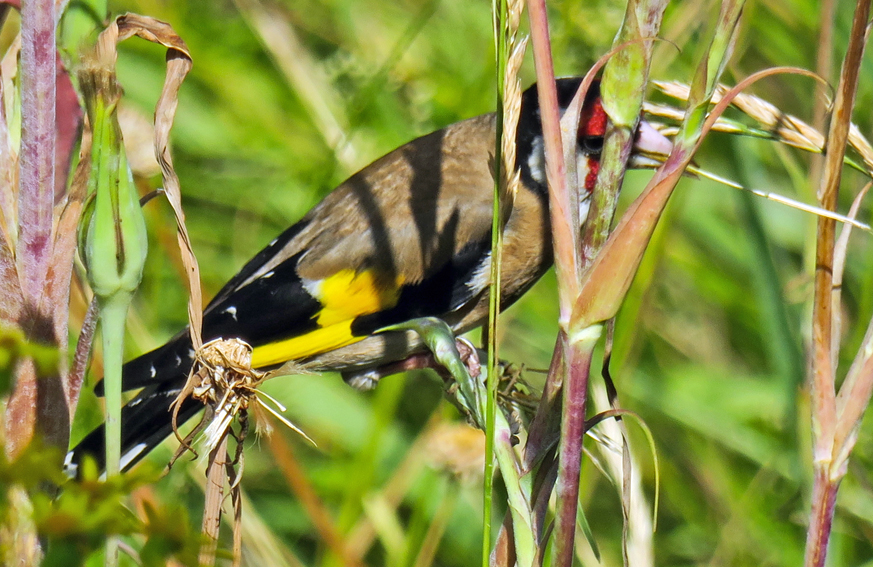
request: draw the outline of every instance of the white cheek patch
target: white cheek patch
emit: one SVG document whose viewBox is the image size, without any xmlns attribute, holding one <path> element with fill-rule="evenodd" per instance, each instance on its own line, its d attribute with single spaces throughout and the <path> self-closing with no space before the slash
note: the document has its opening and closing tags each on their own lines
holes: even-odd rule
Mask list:
<svg viewBox="0 0 873 567">
<path fill-rule="evenodd" d="M 589 157 L 583 152 L 577 150 L 576 155 L 577 177 L 579 186 L 583 188 L 583 192 L 579 195 L 579 217 L 580 223 L 585 223 L 587 219 L 590 207 L 590 200 L 591 194 L 587 187 L 585 187 L 586 181 L 590 171 L 590 162 Z"/>
<path fill-rule="evenodd" d="M 590 207 L 590 195 L 580 200 L 579 207 L 579 215 L 580 223 L 584 224 L 587 220 L 588 215 Z"/>
<path fill-rule="evenodd" d="M 533 180 L 540 184 L 546 184 L 545 160 L 544 151 L 544 144 L 542 136 L 536 136 L 534 139 L 531 152 L 528 158 L 527 164 Z"/>
<path fill-rule="evenodd" d="M 533 141 L 531 154 L 529 155 L 527 164 L 533 180 L 541 184 L 546 184 L 544 145 L 542 136 L 537 136 Z M 487 286 L 490 280 L 490 254 L 488 258 L 476 271 L 472 280 L 466 285 L 475 292 L 479 292 Z M 584 187 L 590 171 L 589 155 L 577 148 L 576 156 L 577 178 L 580 186 Z M 586 190 L 580 195 L 579 210 L 579 216 L 580 222 L 586 222 L 590 206 L 590 192 Z"/>
</svg>

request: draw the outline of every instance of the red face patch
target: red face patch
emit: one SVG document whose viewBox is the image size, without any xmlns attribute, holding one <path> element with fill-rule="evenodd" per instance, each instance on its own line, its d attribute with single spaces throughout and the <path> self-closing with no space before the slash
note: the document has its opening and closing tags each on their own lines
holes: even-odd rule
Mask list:
<svg viewBox="0 0 873 567">
<path fill-rule="evenodd" d="M 590 138 L 601 138 L 605 135 L 607 126 L 608 118 L 603 108 L 600 96 L 596 96 L 587 100 L 583 108 L 580 118 L 578 137 L 581 146 L 585 146 L 584 140 Z M 586 160 L 588 168 L 584 183 L 585 188 L 589 194 L 593 191 L 597 178 L 600 166 L 599 155 L 590 155 Z"/>
<path fill-rule="evenodd" d="M 601 98 L 599 96 L 592 101 L 586 101 L 580 117 L 580 125 L 578 133 L 580 138 L 595 137 L 601 137 L 605 135 L 608 118 L 602 106 Z"/>
<path fill-rule="evenodd" d="M 599 159 L 590 157 L 587 159 L 588 167 L 588 172 L 585 179 L 584 186 L 586 191 L 590 194 L 594 190 L 600 166 L 600 162 Z"/>
</svg>

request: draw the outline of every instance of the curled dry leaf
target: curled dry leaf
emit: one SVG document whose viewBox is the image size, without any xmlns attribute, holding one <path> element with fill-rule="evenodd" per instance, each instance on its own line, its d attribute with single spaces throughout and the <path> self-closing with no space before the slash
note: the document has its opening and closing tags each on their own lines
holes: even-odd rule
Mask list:
<svg viewBox="0 0 873 567">
<path fill-rule="evenodd" d="M 152 18 L 133 14 L 126 14 L 119 17 L 103 32 L 98 40 L 97 51 L 102 61 L 113 65 L 117 57 L 116 45 L 121 41 L 136 36 L 167 47 L 167 71 L 162 92 L 155 109 L 155 154 L 162 172 L 164 189 L 177 221 L 179 245 L 188 278 L 189 294 L 189 326 L 193 344 L 197 348 L 203 343 L 200 334 L 202 315 L 202 300 L 199 281 L 199 268 L 191 246 L 185 222 L 185 216 L 181 206 L 181 192 L 179 179 L 174 169 L 169 150 L 169 136 L 178 103 L 178 92 L 193 63 L 186 45 L 169 24 Z"/>
<path fill-rule="evenodd" d="M 119 42 L 131 37 L 136 36 L 167 47 L 167 72 L 162 92 L 155 109 L 154 141 L 155 153 L 163 178 L 164 191 L 173 209 L 177 224 L 177 235 L 183 262 L 187 275 L 190 294 L 188 308 L 190 334 L 195 350 L 199 351 L 202 346 L 201 332 L 202 320 L 202 300 L 199 281 L 199 268 L 191 246 L 181 202 L 181 191 L 179 179 L 174 169 L 169 149 L 169 136 L 178 102 L 178 92 L 192 65 L 192 59 L 185 43 L 168 23 L 135 14 L 125 14 L 117 18 L 100 36 L 97 47 L 98 58 L 106 64 L 114 66 L 117 55 L 116 47 Z M 192 372 L 189 379 L 173 406 L 174 425 L 180 402 L 188 397 L 199 384 L 191 380 L 199 374 Z"/>
</svg>

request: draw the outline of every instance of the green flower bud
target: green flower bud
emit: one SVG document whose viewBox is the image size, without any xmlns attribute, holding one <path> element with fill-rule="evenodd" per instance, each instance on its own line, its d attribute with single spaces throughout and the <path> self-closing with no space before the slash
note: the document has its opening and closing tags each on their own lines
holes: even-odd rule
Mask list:
<svg viewBox="0 0 873 567">
<path fill-rule="evenodd" d="M 147 233 L 138 195 L 125 152 L 117 116 L 117 102 L 120 97 L 120 89 L 113 74 L 98 68 L 89 68 L 80 72 L 80 80 L 93 133 L 91 159 L 91 175 L 89 181 L 89 202 L 85 209 L 80 227 L 80 253 L 87 270 L 89 283 L 101 302 L 111 300 L 118 294 L 131 295 L 139 285 L 147 252 Z"/>
</svg>

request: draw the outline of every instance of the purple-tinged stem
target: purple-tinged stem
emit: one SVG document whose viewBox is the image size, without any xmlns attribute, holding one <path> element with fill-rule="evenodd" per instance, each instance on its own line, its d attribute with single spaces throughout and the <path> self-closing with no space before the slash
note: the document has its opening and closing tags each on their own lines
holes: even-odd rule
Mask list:
<svg viewBox="0 0 873 567">
<path fill-rule="evenodd" d="M 560 322 L 562 329 L 566 330 L 573 304 L 578 294 L 578 265 L 576 256 L 578 228 L 572 225 L 569 190 L 566 181 L 566 167 L 563 157 L 559 112 L 552 60 L 545 0 L 534 0 L 529 2 L 529 13 L 531 33 L 537 80 L 537 87 L 546 161 L 546 171 L 549 190 L 549 206 L 559 298 Z"/>
<path fill-rule="evenodd" d="M 815 473 L 812 498 L 812 509 L 807 534 L 805 567 L 824 567 L 826 561 L 829 538 L 832 528 L 835 506 L 840 481 L 831 480 L 827 468 L 817 467 Z"/>
<path fill-rule="evenodd" d="M 564 384 L 563 420 L 561 426 L 561 444 L 559 454 L 558 479 L 556 486 L 556 499 L 557 503 L 554 554 L 554 565 L 561 567 L 568 567 L 572 566 L 579 492 L 579 486 L 585 426 L 585 413 L 589 373 L 595 341 L 572 345 L 566 348 L 567 358 L 566 374 L 568 378 Z"/>
<path fill-rule="evenodd" d="M 19 218 L 19 237 L 16 256 L 25 300 L 33 306 L 37 305 L 41 296 L 51 254 L 51 240 L 55 176 L 56 52 L 55 2 L 51 1 L 25 0 L 22 5 L 21 22 L 22 47 L 21 52 L 22 133 L 20 159 Z"/>
</svg>

